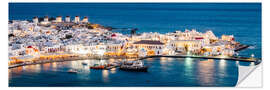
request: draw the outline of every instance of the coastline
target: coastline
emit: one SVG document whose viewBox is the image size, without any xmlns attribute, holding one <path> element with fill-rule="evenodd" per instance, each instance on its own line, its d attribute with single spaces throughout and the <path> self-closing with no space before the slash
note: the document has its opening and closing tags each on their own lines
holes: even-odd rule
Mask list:
<svg viewBox="0 0 270 90">
<path fill-rule="evenodd" d="M 10 65 L 9 64 L 8 69 L 14 68 L 22 66 L 31 65 L 39 64 L 50 63 L 56 62 L 73 61 L 79 60 L 92 59 L 106 59 L 104 60 L 113 59 L 128 59 L 143 60 L 149 58 L 165 57 L 178 58 L 194 58 L 209 59 L 226 60 L 242 61 L 245 62 L 255 62 L 255 65 L 257 65 L 261 63 L 261 58 L 256 58 L 240 57 L 232 57 L 216 56 L 203 56 L 187 55 L 151 55 L 153 56 L 137 57 L 94 57 L 96 56 L 92 57 L 79 57 L 81 56 L 74 57 L 70 57 L 67 59 L 65 58 L 53 60 L 39 60 L 35 62 L 26 63 Z M 243 47 L 236 50 L 237 51 L 239 51 L 245 49 L 249 47 L 248 45 L 243 45 Z"/>
</svg>

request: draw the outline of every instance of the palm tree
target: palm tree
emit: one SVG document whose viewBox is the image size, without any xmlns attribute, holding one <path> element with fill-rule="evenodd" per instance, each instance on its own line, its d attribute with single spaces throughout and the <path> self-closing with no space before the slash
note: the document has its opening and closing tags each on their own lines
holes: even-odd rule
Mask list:
<svg viewBox="0 0 270 90">
<path fill-rule="evenodd" d="M 185 50 L 187 53 L 188 49 L 188 45 L 184 45 Z"/>
</svg>

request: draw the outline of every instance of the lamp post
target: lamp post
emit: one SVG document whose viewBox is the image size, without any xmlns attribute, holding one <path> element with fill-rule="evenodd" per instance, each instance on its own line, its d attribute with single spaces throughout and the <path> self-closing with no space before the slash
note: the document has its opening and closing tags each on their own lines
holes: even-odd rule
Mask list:
<svg viewBox="0 0 270 90">
<path fill-rule="evenodd" d="M 255 55 L 253 54 L 251 54 L 251 58 L 253 59 Z"/>
</svg>

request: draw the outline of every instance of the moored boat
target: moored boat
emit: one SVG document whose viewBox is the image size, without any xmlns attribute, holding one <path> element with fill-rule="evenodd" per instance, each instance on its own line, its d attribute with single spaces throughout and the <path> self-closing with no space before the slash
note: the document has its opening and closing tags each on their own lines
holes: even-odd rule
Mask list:
<svg viewBox="0 0 270 90">
<path fill-rule="evenodd" d="M 82 61 L 82 65 L 87 65 L 87 63 L 83 62 Z"/>
<path fill-rule="evenodd" d="M 90 69 L 105 69 L 105 65 L 101 65 L 95 64 L 94 66 L 90 66 Z"/>
<path fill-rule="evenodd" d="M 109 64 L 111 66 L 119 67 L 121 64 L 120 62 L 114 62 Z"/>
<path fill-rule="evenodd" d="M 124 64 L 120 66 L 120 70 L 131 71 L 136 71 L 143 72 L 147 72 L 148 67 L 144 65 L 141 61 L 134 61 L 132 65 L 126 64 Z"/>
<path fill-rule="evenodd" d="M 143 67 L 139 66 L 134 66 L 122 65 L 121 67 L 120 65 L 120 70 L 131 71 L 136 71 L 143 72 L 147 72 L 148 67 L 146 66 L 141 66 Z"/>
</svg>

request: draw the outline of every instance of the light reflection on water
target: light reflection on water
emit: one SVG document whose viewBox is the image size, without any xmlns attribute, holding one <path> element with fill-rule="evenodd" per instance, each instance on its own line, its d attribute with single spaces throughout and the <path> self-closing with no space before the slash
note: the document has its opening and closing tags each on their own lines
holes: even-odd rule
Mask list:
<svg viewBox="0 0 270 90">
<path fill-rule="evenodd" d="M 256 63 L 252 62 L 251 61 L 250 66 L 254 66 L 255 64 Z"/>
<path fill-rule="evenodd" d="M 241 62 L 222 60 L 215 60 L 211 59 L 203 60 L 191 58 L 154 58 L 150 59 L 147 59 L 143 62 L 147 65 L 150 66 L 147 73 L 137 72 L 130 72 L 122 71 L 118 69 L 106 70 L 90 70 L 89 67 L 90 66 L 100 62 L 100 60 L 84 60 L 76 61 L 58 62 L 42 64 L 32 65 L 20 67 L 9 69 L 9 74 L 10 84 L 15 86 L 20 84 L 25 85 L 25 83 L 31 83 L 31 80 L 39 81 L 40 80 L 45 80 L 41 82 L 54 83 L 58 82 L 61 84 L 55 84 L 62 87 L 61 83 L 65 83 L 69 82 L 77 86 L 81 86 L 81 84 L 75 83 L 74 80 L 84 83 L 89 86 L 97 86 L 102 85 L 106 83 L 115 86 L 131 86 L 136 85 L 133 83 L 140 83 L 139 87 L 140 86 L 153 86 L 157 85 L 178 86 L 233 86 L 237 83 L 238 73 L 237 62 L 240 65 L 253 65 L 255 64 L 245 62 Z M 70 74 L 66 72 L 70 69 L 77 69 L 79 70 L 78 74 Z M 104 60 L 103 62 L 107 63 L 119 60 Z M 54 77 L 54 79 L 47 81 L 45 77 Z M 23 77 L 31 77 L 30 80 L 24 80 Z M 82 61 L 88 64 L 86 65 L 82 65 Z M 24 84 L 17 81 L 19 80 L 24 81 Z M 144 81 L 148 79 L 148 83 Z M 37 87 L 40 84 L 36 83 Z M 97 82 L 99 83 L 92 83 Z"/>
<path fill-rule="evenodd" d="M 109 74 L 109 71 L 107 70 L 102 70 L 103 81 L 105 82 L 109 82 L 108 78 Z"/>
<path fill-rule="evenodd" d="M 219 61 L 219 66 L 222 70 L 225 69 L 226 69 L 226 60 L 222 59 Z"/>
<path fill-rule="evenodd" d="M 190 58 L 185 58 L 185 66 L 189 68 L 192 68 L 192 63 L 193 61 L 192 60 L 194 59 Z"/>
<path fill-rule="evenodd" d="M 213 60 L 203 60 L 202 62 L 201 60 L 199 64 L 198 62 L 199 71 L 198 76 L 199 82 L 203 87 L 206 83 L 206 85 L 209 84 L 213 84 L 214 82 L 213 76 L 214 74 L 215 69 L 214 66 L 215 65 Z"/>
</svg>

